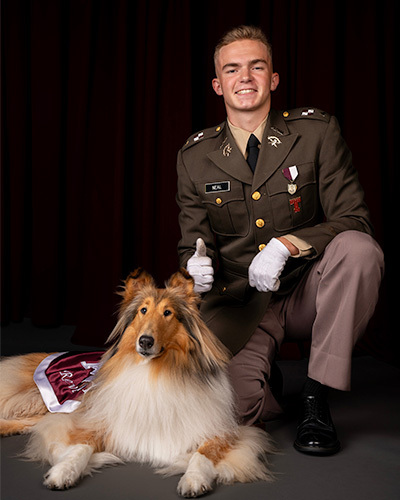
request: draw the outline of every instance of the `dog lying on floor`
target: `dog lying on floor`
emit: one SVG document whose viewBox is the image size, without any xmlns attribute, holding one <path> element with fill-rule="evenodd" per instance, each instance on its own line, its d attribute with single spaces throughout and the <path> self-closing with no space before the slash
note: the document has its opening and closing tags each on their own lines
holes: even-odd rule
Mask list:
<svg viewBox="0 0 400 500">
<path fill-rule="evenodd" d="M 224 484 L 273 479 L 267 465 L 266 454 L 273 452 L 273 446 L 267 434 L 259 428 L 239 425 L 235 413 L 234 398 L 226 371 L 228 353 L 200 318 L 198 310 L 199 296 L 193 291 L 193 281 L 185 269 L 175 273 L 163 289 L 156 288 L 153 278 L 140 268 L 128 276 L 123 292 L 118 321 L 108 340 L 111 346 L 104 354 L 90 390 L 84 393 L 77 409 L 70 413 L 49 413 L 33 380 L 36 367 L 49 354 L 40 353 L 4 358 L 1 363 L 0 392 L 0 432 L 3 436 L 18 433 L 31 433 L 25 455 L 32 460 L 47 461 L 51 466 L 44 479 L 44 485 L 51 489 L 62 490 L 74 486 L 80 478 L 103 466 L 130 461 L 146 462 L 158 468 L 158 472 L 170 475 L 183 473 L 178 485 L 178 493 L 185 497 L 195 497 L 211 491 L 215 481 Z"/>
</svg>

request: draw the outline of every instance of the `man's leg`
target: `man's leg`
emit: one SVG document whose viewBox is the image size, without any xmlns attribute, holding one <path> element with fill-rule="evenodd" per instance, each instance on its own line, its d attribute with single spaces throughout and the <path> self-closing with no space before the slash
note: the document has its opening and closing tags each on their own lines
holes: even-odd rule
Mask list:
<svg viewBox="0 0 400 500">
<path fill-rule="evenodd" d="M 291 295 L 285 300 L 280 315 L 285 317 L 286 333 L 292 338 L 305 333 L 304 329 L 311 328 L 312 340 L 307 379 L 303 390 L 302 409 L 295 446 L 297 450 L 307 453 L 323 455 L 335 453 L 340 447 L 330 415 L 326 398 L 327 394 L 327 387 L 343 390 L 350 390 L 351 362 L 354 345 L 364 332 L 376 306 L 384 266 L 382 251 L 374 240 L 366 234 L 354 231 L 348 231 L 339 234 L 327 247 L 324 253 Z M 308 318 L 302 324 L 299 318 Z M 312 325 L 308 324 L 312 317 Z"/>
<path fill-rule="evenodd" d="M 261 323 L 247 343 L 231 360 L 228 369 L 230 377 L 237 400 L 237 408 L 240 420 L 245 424 L 251 425 L 260 421 L 265 421 L 274 419 L 282 413 L 282 409 L 273 395 L 269 383 L 272 365 L 276 356 L 277 345 L 275 340 L 264 328 L 263 321 Z"/>
<path fill-rule="evenodd" d="M 286 335 L 290 338 L 302 337 L 311 331 L 312 340 L 308 370 L 308 376 L 326 386 L 341 390 L 350 390 L 351 362 L 354 345 L 364 332 L 376 306 L 383 270 L 383 254 L 377 243 L 369 235 L 355 231 L 346 231 L 335 237 L 327 247 L 324 253 L 312 267 L 305 278 L 287 299 L 280 314 L 284 316 Z"/>
</svg>

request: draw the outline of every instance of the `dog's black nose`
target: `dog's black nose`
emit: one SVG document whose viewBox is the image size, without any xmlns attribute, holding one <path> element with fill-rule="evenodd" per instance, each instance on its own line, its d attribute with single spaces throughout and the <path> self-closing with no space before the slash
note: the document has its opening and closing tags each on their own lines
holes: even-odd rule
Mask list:
<svg viewBox="0 0 400 500">
<path fill-rule="evenodd" d="M 139 345 L 142 349 L 147 350 L 154 346 L 154 338 L 150 336 L 146 335 L 142 335 L 139 339 Z"/>
</svg>

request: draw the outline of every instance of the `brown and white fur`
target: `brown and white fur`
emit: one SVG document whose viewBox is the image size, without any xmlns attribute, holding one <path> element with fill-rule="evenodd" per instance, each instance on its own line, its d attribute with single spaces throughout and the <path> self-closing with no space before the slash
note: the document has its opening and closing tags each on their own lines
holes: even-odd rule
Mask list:
<svg viewBox="0 0 400 500">
<path fill-rule="evenodd" d="M 26 432 L 32 433 L 25 455 L 31 459 L 48 461 L 51 466 L 44 479 L 44 484 L 51 489 L 64 489 L 74 486 L 80 478 L 103 466 L 128 461 L 148 462 L 167 475 L 182 473 L 177 492 L 184 497 L 195 497 L 210 491 L 214 482 L 227 484 L 237 481 L 272 480 L 272 475 L 268 469 L 265 455 L 274 451 L 268 434 L 258 428 L 238 425 L 235 413 L 234 398 L 226 370 L 228 356 L 224 348 L 199 317 L 198 306 L 199 297 L 193 290 L 193 281 L 184 269 L 173 275 L 163 289 L 156 288 L 152 278 L 140 268 L 129 275 L 125 282 L 118 323 L 108 339 L 113 344 L 105 353 L 93 387 L 83 397 L 81 404 L 74 413 L 48 413 L 33 382 L 33 372 L 46 353 L 5 358 L 1 363 L 0 430 L 2 435 Z"/>
</svg>

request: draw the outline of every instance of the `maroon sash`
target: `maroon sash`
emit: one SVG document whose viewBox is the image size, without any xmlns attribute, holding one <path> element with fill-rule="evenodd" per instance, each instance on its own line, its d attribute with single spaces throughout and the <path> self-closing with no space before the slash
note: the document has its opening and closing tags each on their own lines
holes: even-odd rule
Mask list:
<svg viewBox="0 0 400 500">
<path fill-rule="evenodd" d="M 62 412 L 69 413 L 73 411 L 80 405 L 79 397 L 91 388 L 94 376 L 101 364 L 101 358 L 105 351 L 97 351 L 95 352 L 63 352 L 50 355 L 41 362 L 34 373 L 34 380 L 38 388 L 47 407 L 50 412 Z"/>
</svg>

